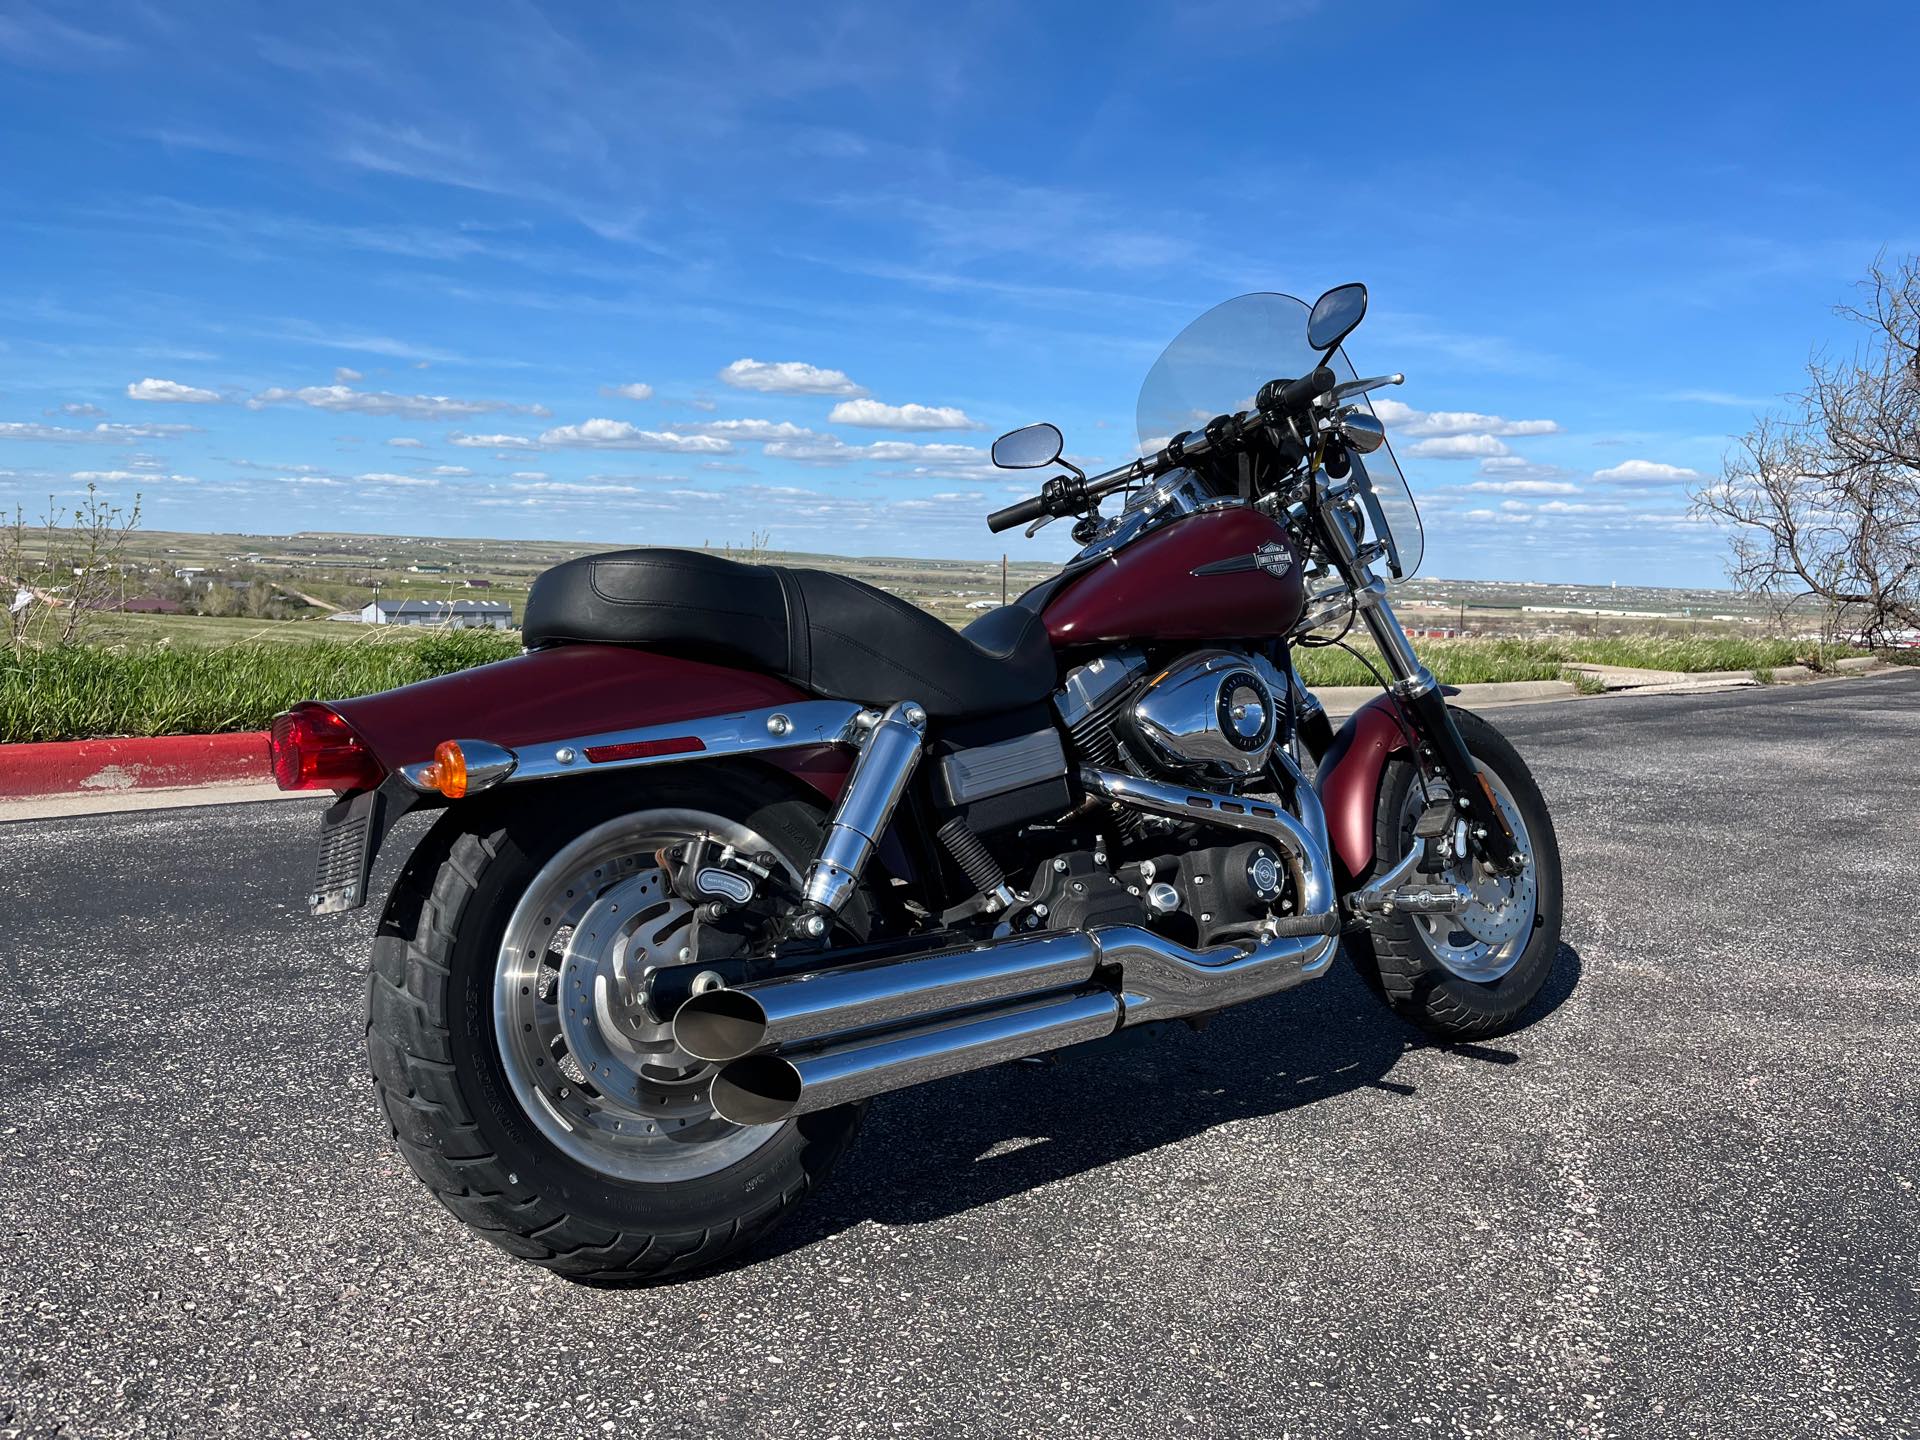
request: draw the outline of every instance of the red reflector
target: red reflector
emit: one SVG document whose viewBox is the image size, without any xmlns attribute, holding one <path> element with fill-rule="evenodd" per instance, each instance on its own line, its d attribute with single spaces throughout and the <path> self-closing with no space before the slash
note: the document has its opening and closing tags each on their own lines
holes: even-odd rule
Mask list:
<svg viewBox="0 0 1920 1440">
<path fill-rule="evenodd" d="M 275 782 L 283 790 L 329 789 L 339 791 L 376 787 L 385 776 L 385 769 L 340 716 L 320 704 L 305 703 L 275 718 L 270 735 L 270 751 Z"/>
<path fill-rule="evenodd" d="M 590 763 L 603 763 L 656 756 L 699 752 L 705 749 L 703 741 L 695 735 L 654 740 L 627 742 L 586 748 L 584 754 Z"/>
</svg>

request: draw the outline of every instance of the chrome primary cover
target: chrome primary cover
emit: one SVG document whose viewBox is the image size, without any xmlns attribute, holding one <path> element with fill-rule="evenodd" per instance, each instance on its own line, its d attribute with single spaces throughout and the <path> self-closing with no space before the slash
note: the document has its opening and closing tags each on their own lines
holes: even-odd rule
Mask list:
<svg viewBox="0 0 1920 1440">
<path fill-rule="evenodd" d="M 1128 729 L 1142 751 L 1176 770 L 1199 768 L 1232 776 L 1252 776 L 1264 767 L 1278 734 L 1279 700 L 1261 662 L 1240 652 L 1217 650 L 1189 654 L 1150 681 L 1128 712 Z"/>
</svg>

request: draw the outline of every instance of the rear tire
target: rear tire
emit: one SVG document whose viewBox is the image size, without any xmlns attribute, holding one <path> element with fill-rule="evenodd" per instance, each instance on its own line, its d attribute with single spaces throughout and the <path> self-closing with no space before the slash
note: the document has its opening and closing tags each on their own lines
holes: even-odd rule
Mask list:
<svg viewBox="0 0 1920 1440">
<path fill-rule="evenodd" d="M 416 1175 L 457 1218 L 496 1246 L 574 1280 L 634 1285 L 678 1276 L 720 1262 L 763 1237 L 846 1151 L 858 1127 L 861 1107 L 844 1107 L 787 1121 L 753 1144 L 746 1131 L 712 1141 L 715 1169 L 649 1182 L 645 1150 L 626 1162 L 596 1166 L 592 1149 L 563 1150 L 551 1136 L 571 1137 L 561 1113 L 535 1095 L 548 1115 L 530 1115 L 522 1059 L 518 1091 L 503 1059 L 496 1000 L 504 937 L 524 895 L 557 856 L 596 827 L 636 812 L 700 812 L 744 825 L 766 839 L 785 861 L 803 866 L 818 843 L 822 816 L 808 805 L 780 796 L 768 780 L 707 764 L 644 785 L 587 792 L 574 780 L 537 788 L 531 800 L 506 792 L 456 805 L 407 862 L 386 908 L 373 950 L 366 1040 L 379 1100 L 396 1143 Z M 864 907 L 855 900 L 853 923 L 864 924 Z"/>
<path fill-rule="evenodd" d="M 1467 978 L 1447 966 L 1418 920 L 1403 914 L 1376 916 L 1346 938 L 1348 951 L 1369 987 L 1398 1015 L 1438 1038 L 1457 1041 L 1489 1038 L 1514 1028 L 1547 981 L 1559 950 L 1562 913 L 1561 862 L 1547 804 L 1520 755 L 1493 725 L 1469 711 L 1451 710 L 1469 753 L 1508 793 L 1526 832 L 1534 885 L 1531 929 L 1506 971 L 1490 981 Z M 1383 776 L 1376 808 L 1373 873 L 1407 853 L 1412 839 L 1411 817 L 1420 809 L 1415 762 L 1404 752 L 1393 756 Z"/>
</svg>

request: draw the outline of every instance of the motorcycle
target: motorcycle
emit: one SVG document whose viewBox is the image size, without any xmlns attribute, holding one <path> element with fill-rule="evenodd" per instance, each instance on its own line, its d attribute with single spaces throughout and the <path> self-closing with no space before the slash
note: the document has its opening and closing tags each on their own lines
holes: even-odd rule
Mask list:
<svg viewBox="0 0 1920 1440">
<path fill-rule="evenodd" d="M 842 575 L 661 548 L 588 555 L 545 571 L 531 588 L 521 656 L 378 695 L 296 706 L 273 724 L 273 767 L 282 788 L 338 791 L 323 820 L 313 912 L 363 906 L 375 853 L 402 814 L 440 812 L 400 868 L 373 941 L 366 1040 L 381 1105 L 401 1153 L 448 1209 L 493 1244 L 564 1275 L 603 1284 L 653 1281 L 712 1264 L 760 1240 L 845 1153 L 871 1097 L 1066 1047 L 1168 1029 L 1325 976 L 1342 947 L 1389 1009 L 1444 1040 L 1479 1040 L 1511 1027 L 1541 989 L 1558 952 L 1562 880 L 1552 821 L 1526 765 L 1490 722 L 1450 705 L 1395 618 L 1389 595 L 1421 560 L 1421 523 L 1367 395 L 1404 377 L 1357 378 L 1341 346 L 1366 313 L 1366 287 L 1345 284 L 1315 302 L 1255 293 L 1216 307 L 1183 331 L 1151 370 L 1139 404 L 1142 457 L 1094 476 L 1068 462 L 1058 428 L 1033 424 L 994 443 L 997 466 L 1058 472 L 987 522 L 994 531 L 1071 517 L 1080 552 L 1056 575 L 958 632 L 895 597 Z M 1358 621 L 1391 674 L 1337 732 L 1294 668 L 1294 647 L 1340 642 Z"/>
</svg>

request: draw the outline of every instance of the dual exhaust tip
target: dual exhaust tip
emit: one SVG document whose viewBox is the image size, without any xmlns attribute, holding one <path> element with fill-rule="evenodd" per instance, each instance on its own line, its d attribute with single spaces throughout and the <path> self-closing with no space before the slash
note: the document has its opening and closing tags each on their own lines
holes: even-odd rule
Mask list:
<svg viewBox="0 0 1920 1440">
<path fill-rule="evenodd" d="M 1259 942 L 1194 951 L 1138 926 L 1112 926 L 1093 931 L 1006 937 L 979 947 L 881 961 L 704 992 L 686 999 L 674 1016 L 674 1037 L 682 1051 L 720 1066 L 711 1083 L 711 1100 L 719 1116 L 740 1126 L 766 1124 L 1107 1036 L 1130 1024 L 1202 1014 L 1303 983 L 1328 969 L 1337 943 L 1337 918 L 1329 912 L 1318 933 L 1275 935 Z"/>
</svg>

